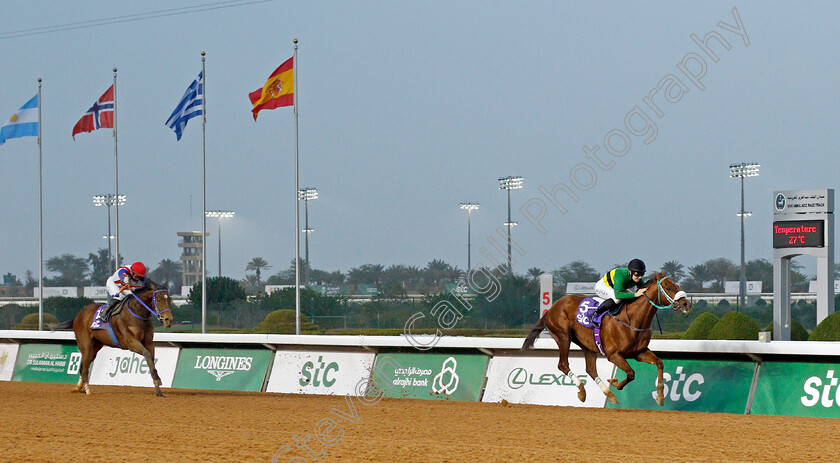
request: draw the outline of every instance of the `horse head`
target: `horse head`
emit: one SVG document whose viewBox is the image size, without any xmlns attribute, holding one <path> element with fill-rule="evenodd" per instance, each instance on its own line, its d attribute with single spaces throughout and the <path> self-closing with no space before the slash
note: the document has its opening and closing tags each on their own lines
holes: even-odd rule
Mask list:
<svg viewBox="0 0 840 463">
<path fill-rule="evenodd" d="M 649 279 L 645 285 L 647 289 L 645 295 L 654 307 L 658 309 L 665 308 L 669 308 L 684 314 L 689 313 L 692 309 L 692 304 L 687 298 L 686 293 L 680 289 L 679 285 L 663 273 L 654 272 L 653 276 Z"/>
<path fill-rule="evenodd" d="M 171 309 L 172 300 L 169 294 L 168 289 L 148 279 L 147 278 L 145 286 L 134 293 L 137 298 L 142 302 L 150 313 L 156 316 L 159 321 L 163 324 L 164 328 L 170 328 L 174 319 Z"/>
</svg>

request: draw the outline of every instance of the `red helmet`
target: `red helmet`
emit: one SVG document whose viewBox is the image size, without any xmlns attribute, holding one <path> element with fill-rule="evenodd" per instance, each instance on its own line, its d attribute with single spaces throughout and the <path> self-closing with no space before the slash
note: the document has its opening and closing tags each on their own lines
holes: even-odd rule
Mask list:
<svg viewBox="0 0 840 463">
<path fill-rule="evenodd" d="M 136 262 L 131 265 L 131 271 L 141 278 L 144 278 L 146 274 L 146 266 L 141 262 Z"/>
</svg>

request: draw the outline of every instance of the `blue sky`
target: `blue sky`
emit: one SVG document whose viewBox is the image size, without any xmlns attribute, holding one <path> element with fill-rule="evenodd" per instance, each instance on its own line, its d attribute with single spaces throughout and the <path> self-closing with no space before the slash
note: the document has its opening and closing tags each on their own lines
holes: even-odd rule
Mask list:
<svg viewBox="0 0 840 463">
<path fill-rule="evenodd" d="M 840 5 L 830 2 L 527 2 L 269 2 L 12 38 L 8 32 L 212 3 L 168 0 L 137 3 L 16 1 L 0 16 L 0 118 L 5 119 L 37 92 L 37 78 L 43 78 L 44 257 L 69 253 L 81 256 L 106 245 L 106 210 L 92 206 L 91 196 L 113 192 L 113 140 L 109 129 L 71 137 L 72 126 L 112 82 L 112 68 L 118 67 L 120 191 L 129 201 L 120 211 L 121 249 L 125 259 L 155 263 L 180 254 L 176 232 L 201 229 L 201 125 L 192 119 L 179 143 L 164 122 L 201 68 L 200 51 L 207 52 L 207 209 L 236 210 L 236 217 L 222 223 L 223 273 L 242 279 L 247 261 L 259 255 L 274 265 L 269 274 L 286 267 L 294 255 L 294 118 L 290 107 L 264 112 L 253 122 L 248 97 L 293 51 L 292 39 L 300 39 L 297 87 L 300 105 L 300 186 L 318 187 L 320 198 L 310 203 L 311 261 L 316 268 L 345 271 L 366 263 L 423 265 L 435 258 L 466 268 L 466 214 L 457 205 L 468 200 L 482 204 L 472 215 L 473 264 L 488 264 L 487 252 L 503 259 L 486 241 L 507 218 L 507 203 L 496 179 L 510 175 L 524 176 L 524 188 L 512 192 L 514 238 L 523 251 L 514 268 L 520 273 L 533 266 L 550 271 L 579 258 L 601 270 L 639 256 L 653 268 L 672 258 L 690 266 L 716 256 L 739 260 L 739 181 L 728 177 L 729 163 L 759 162 L 762 174 L 746 181 L 746 209 L 756 213 L 747 220 L 746 259 L 771 258 L 772 193 L 776 190 L 838 187 L 838 49 L 834 38 Z M 37 147 L 34 138 L 20 138 L 0 146 L 0 273 L 37 271 Z M 654 94 L 661 117 L 644 100 L 668 74 L 678 76 L 688 89 L 673 104 Z M 577 173 L 579 201 L 565 200 L 563 215 L 539 191 L 571 182 Z M 677 65 L 693 53 L 704 59 L 706 73 L 693 85 Z M 604 137 L 616 130 L 626 133 L 631 147 L 622 157 L 607 153 Z M 208 272 L 217 274 L 217 226 L 208 219 Z M 703 37 L 715 30 L 732 48 L 711 40 L 714 62 L 689 36 Z M 539 227 L 525 219 L 521 207 L 542 202 L 548 207 Z M 656 134 L 631 135 L 624 118 L 637 106 L 649 119 L 631 116 L 635 129 L 656 127 Z M 598 167 L 582 150 L 595 147 L 608 170 Z M 745 33 L 739 35 L 719 24 L 737 25 L 735 7 Z M 700 74 L 700 62 L 688 60 L 686 70 Z M 607 137 L 620 150 L 621 136 Z M 814 274 L 812 260 L 801 261 Z"/>
</svg>

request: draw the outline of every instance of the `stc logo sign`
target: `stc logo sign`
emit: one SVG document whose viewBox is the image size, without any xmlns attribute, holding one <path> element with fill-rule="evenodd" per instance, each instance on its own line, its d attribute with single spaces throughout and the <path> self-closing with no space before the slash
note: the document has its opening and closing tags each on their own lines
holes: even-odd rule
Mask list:
<svg viewBox="0 0 840 463">
<path fill-rule="evenodd" d="M 335 361 L 327 364 L 323 361 L 323 356 L 318 357 L 317 365 L 308 360 L 303 366 L 301 370 L 302 377 L 299 381 L 300 386 L 304 387 L 311 384 L 316 387 L 324 386 L 329 388 L 335 384 L 336 380 L 335 373 L 339 372 L 339 366 Z"/>
<path fill-rule="evenodd" d="M 802 404 L 807 407 L 813 407 L 818 403 L 824 407 L 829 408 L 835 405 L 840 406 L 840 388 L 837 388 L 840 379 L 834 376 L 835 370 L 828 370 L 824 382 L 821 377 L 814 376 L 807 379 L 804 384 L 803 388 L 806 395 L 800 398 Z M 831 397 L 832 387 L 834 387 L 834 398 Z"/>
<path fill-rule="evenodd" d="M 673 377 L 667 372 L 663 373 L 664 387 L 664 396 L 675 402 L 679 401 L 683 399 L 688 402 L 693 402 L 700 398 L 702 394 L 698 387 L 706 381 L 701 373 L 696 373 L 689 375 L 683 372 L 683 367 L 679 365 L 676 369 Z M 657 392 L 655 389 L 651 394 L 652 398 L 656 399 Z"/>
</svg>

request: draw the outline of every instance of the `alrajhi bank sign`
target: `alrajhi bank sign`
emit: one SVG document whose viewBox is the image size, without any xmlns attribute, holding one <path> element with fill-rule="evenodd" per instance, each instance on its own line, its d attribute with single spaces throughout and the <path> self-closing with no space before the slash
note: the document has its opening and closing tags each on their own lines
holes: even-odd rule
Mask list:
<svg viewBox="0 0 840 463">
<path fill-rule="evenodd" d="M 399 398 L 416 398 L 440 400 L 478 401 L 489 357 L 484 355 L 470 354 L 431 354 L 395 353 L 377 355 L 373 376 L 377 388 L 383 391 L 384 397 Z"/>
</svg>

